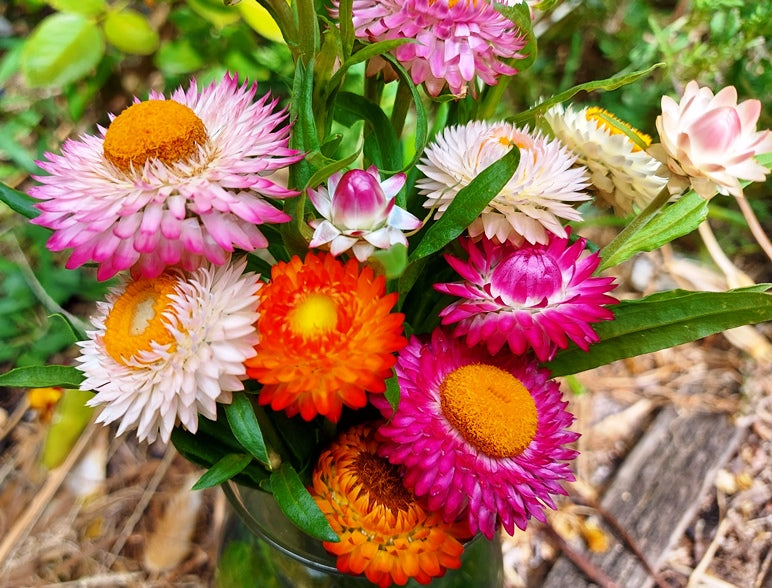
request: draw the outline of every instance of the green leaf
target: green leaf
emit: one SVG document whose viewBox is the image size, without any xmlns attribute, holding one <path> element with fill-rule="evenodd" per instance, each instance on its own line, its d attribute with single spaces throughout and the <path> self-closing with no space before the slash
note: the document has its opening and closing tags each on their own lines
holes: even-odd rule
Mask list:
<svg viewBox="0 0 772 588">
<path fill-rule="evenodd" d="M 225 405 L 225 410 L 228 422 L 234 435 L 241 445 L 255 458 L 270 469 L 270 460 L 260 427 L 254 412 L 252 405 L 246 393 L 233 393 L 233 402 L 229 405 Z"/>
<path fill-rule="evenodd" d="M 291 465 L 284 463 L 280 468 L 272 473 L 270 477 L 271 490 L 282 512 L 297 526 L 306 533 L 319 540 L 331 542 L 338 542 L 339 538 L 331 528 L 329 523 L 304 485 L 297 473 Z"/>
<path fill-rule="evenodd" d="M 463 233 L 463 232 L 501 190 L 512 177 L 517 169 L 520 159 L 520 152 L 517 146 L 513 145 L 509 152 L 500 159 L 483 170 L 464 188 L 460 190 L 441 217 L 435 223 L 431 225 L 410 257 L 411 262 L 436 252 Z"/>
<path fill-rule="evenodd" d="M 37 200 L 22 192 L 16 190 L 8 186 L 4 183 L 0 182 L 0 200 L 9 206 L 14 211 L 30 219 L 37 217 L 41 213 L 32 206 Z"/>
<path fill-rule="evenodd" d="M 368 260 L 368 264 L 376 267 L 376 273 L 383 274 L 388 280 L 400 277 L 407 267 L 407 247 L 400 243 L 397 243 L 390 248 L 383 250 L 376 250 Z"/>
<path fill-rule="evenodd" d="M 58 13 L 46 17 L 35 29 L 27 41 L 22 54 L 21 68 L 27 82 L 31 87 L 48 86 L 61 86 L 84 77 L 100 62 L 105 50 L 105 42 L 102 34 L 97 25 L 82 15 L 70 13 Z"/>
<path fill-rule="evenodd" d="M 396 413 L 398 408 L 401 396 L 397 376 L 394 375 L 385 381 L 386 387 L 385 396 L 390 405 L 393 412 Z"/>
<path fill-rule="evenodd" d="M 109 7 L 106 0 L 47 0 L 47 3 L 58 12 L 76 13 L 85 16 L 97 16 L 107 11 Z"/>
<path fill-rule="evenodd" d="M 601 251 L 602 262 L 598 271 L 617 265 L 639 252 L 646 251 L 651 251 L 677 238 L 692 232 L 708 217 L 708 201 L 691 191 L 676 202 L 659 210 L 656 215 L 645 224 L 608 257 L 604 257 Z"/>
<path fill-rule="evenodd" d="M 554 360 L 546 364 L 555 376 L 567 375 L 587 370 L 617 360 L 663 349 L 705 337 L 730 328 L 772 320 L 772 295 L 760 289 L 769 290 L 771 283 L 722 292 L 698 292 L 675 290 L 656 294 L 637 300 L 623 301 L 613 307 L 615 316 L 614 320 L 598 323 L 594 327 L 601 340 L 585 352 L 573 346 L 559 353 Z"/>
<path fill-rule="evenodd" d="M 522 2 L 511 6 L 497 3 L 493 5 L 497 11 L 516 25 L 521 35 L 525 36 L 526 40 L 526 45 L 518 52 L 526 56 L 524 59 L 514 60 L 506 60 L 509 64 L 517 68 L 518 72 L 524 71 L 532 66 L 535 61 L 537 54 L 537 43 L 535 35 L 534 35 L 530 8 L 526 2 Z"/>
<path fill-rule="evenodd" d="M 528 110 L 507 118 L 507 121 L 515 124 L 519 124 L 532 119 L 536 116 L 542 114 L 555 105 L 563 102 L 571 98 L 581 91 L 590 92 L 598 90 L 609 91 L 634 82 L 643 77 L 649 74 L 654 70 L 665 65 L 664 63 L 657 63 L 644 70 L 637 71 L 627 74 L 619 74 L 606 79 L 593 81 L 580 84 L 551 97 L 538 105 Z"/>
<path fill-rule="evenodd" d="M 59 365 L 46 365 L 44 366 L 32 366 L 16 368 L 0 375 L 0 386 L 15 387 L 59 387 L 75 389 L 79 388 L 84 378 L 83 374 L 75 367 Z"/>
<path fill-rule="evenodd" d="M 252 459 L 250 455 L 242 454 L 227 454 L 218 461 L 201 476 L 197 482 L 193 485 L 192 490 L 200 490 L 216 486 L 232 478 L 243 471 L 249 464 Z"/>
<path fill-rule="evenodd" d="M 154 58 L 155 65 L 165 73 L 169 75 L 176 75 L 187 74 L 201 69 L 204 65 L 204 59 L 197 51 L 192 42 L 188 39 L 180 39 L 163 44 Z"/>
<path fill-rule="evenodd" d="M 216 28 L 221 29 L 238 21 L 241 17 L 240 12 L 234 7 L 227 6 L 220 0 L 186 0 L 187 4 L 199 15 L 214 25 Z"/>
<path fill-rule="evenodd" d="M 398 172 L 402 165 L 402 146 L 392 127 L 388 118 L 378 105 L 357 94 L 342 91 L 337 98 L 335 114 L 337 119 L 345 124 L 352 125 L 354 120 L 363 119 L 369 124 L 374 140 L 366 140 L 364 148 L 365 154 L 381 172 L 386 174 Z"/>
<path fill-rule="evenodd" d="M 315 188 L 319 186 L 333 174 L 343 169 L 355 161 L 359 155 L 359 150 L 341 160 L 333 161 L 319 168 L 309 179 L 305 188 Z M 319 154 L 313 154 L 306 157 L 316 164 Z M 321 155 L 320 160 L 330 161 Z"/>
<path fill-rule="evenodd" d="M 150 55 L 158 49 L 159 43 L 159 35 L 152 27 L 146 18 L 140 13 L 131 9 L 125 9 L 118 12 L 111 12 L 107 17 L 104 23 L 104 32 L 108 42 L 125 53 L 139 55 Z"/>
</svg>

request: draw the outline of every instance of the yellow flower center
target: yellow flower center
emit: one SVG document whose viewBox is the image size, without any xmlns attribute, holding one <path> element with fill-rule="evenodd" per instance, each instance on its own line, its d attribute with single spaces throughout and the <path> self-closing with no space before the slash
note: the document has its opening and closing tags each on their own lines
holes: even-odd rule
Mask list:
<svg viewBox="0 0 772 588">
<path fill-rule="evenodd" d="M 129 284 L 122 295 L 117 299 L 105 320 L 105 333 L 103 339 L 106 351 L 117 362 L 127 365 L 128 359 L 134 356 L 141 351 L 151 351 L 151 341 L 161 345 L 170 344 L 173 350 L 175 340 L 164 321 L 163 312 L 173 304 L 169 296 L 174 293 L 177 280 L 170 275 L 164 274 L 156 278 L 139 280 Z"/>
<path fill-rule="evenodd" d="M 312 293 L 304 297 L 288 314 L 289 325 L 293 333 L 307 337 L 312 337 L 333 330 L 337 324 L 338 316 L 337 305 L 329 295 L 318 293 Z"/>
<path fill-rule="evenodd" d="M 590 122 L 595 122 L 598 127 L 603 127 L 612 134 L 621 134 L 627 136 L 630 141 L 634 144 L 633 149 L 634 152 L 646 149 L 651 143 L 651 137 L 639 131 L 627 123 L 618 118 L 604 109 L 597 107 L 590 107 L 586 110 L 585 117 Z"/>
<path fill-rule="evenodd" d="M 534 401 L 526 387 L 511 374 L 495 366 L 484 364 L 470 364 L 456 369 L 445 377 L 440 387 L 441 408 L 446 419 L 463 436 L 465 440 L 487 456 L 498 458 L 515 457 L 523 452 L 532 441 L 536 433 L 538 417 Z"/>
<path fill-rule="evenodd" d="M 400 510 L 407 511 L 413 501 L 411 495 L 404 487 L 399 472 L 399 468 L 383 458 L 368 452 L 361 452 L 354 462 L 354 467 L 361 486 L 369 502 L 370 511 L 377 502 L 395 513 Z"/>
<path fill-rule="evenodd" d="M 191 108 L 172 100 L 150 100 L 134 104 L 126 109 L 112 121 L 106 133 L 103 148 L 105 158 L 124 171 L 129 170 L 132 163 L 135 167 L 143 165 L 148 159 L 158 159 L 168 164 L 187 160 L 196 153 L 200 146 L 207 142 L 207 132 L 204 124 Z"/>
</svg>

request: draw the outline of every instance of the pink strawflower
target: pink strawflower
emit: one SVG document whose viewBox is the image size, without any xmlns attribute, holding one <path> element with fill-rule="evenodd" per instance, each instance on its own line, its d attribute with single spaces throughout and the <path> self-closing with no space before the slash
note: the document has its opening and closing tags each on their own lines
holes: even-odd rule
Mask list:
<svg viewBox="0 0 772 588">
<path fill-rule="evenodd" d="M 661 148 L 654 151 L 676 176 L 671 184 L 675 193 L 689 185 L 704 198 L 710 198 L 717 192 L 722 194 L 743 195 L 740 180 L 763 181 L 769 170 L 755 161 L 754 156 L 772 151 L 772 134 L 770 130 L 756 131 L 761 108 L 760 100 L 746 100 L 738 105 L 736 89 L 732 86 L 725 87 L 714 96 L 708 87 L 700 87 L 696 81 L 690 81 L 686 87 L 679 103 L 667 96 L 662 97 L 662 114 L 657 117 L 656 124 L 661 142 Z"/>
<path fill-rule="evenodd" d="M 606 294 L 615 287 L 612 277 L 593 277 L 593 273 L 601 261 L 597 253 L 584 256 L 585 240 L 581 238 L 569 246 L 568 240 L 553 235 L 547 244 L 515 246 L 510 243 L 498 244 L 484 238 L 478 243 L 463 239 L 460 243 L 469 256 L 466 262 L 446 254 L 446 260 L 465 281 L 435 284 L 435 290 L 462 298 L 441 311 L 442 324 L 458 323 L 454 330 L 454 336 L 465 337 L 469 347 L 484 343 L 491 354 L 497 354 L 506 343 L 514 354 L 521 354 L 531 348 L 541 361 L 551 360 L 559 349 L 567 348 L 570 339 L 584 351 L 599 338 L 589 323 L 613 319 L 613 314 L 605 305 L 617 303 L 616 299 Z"/>
<path fill-rule="evenodd" d="M 43 201 L 36 205 L 43 213 L 32 222 L 55 230 L 47 245 L 53 251 L 73 249 L 66 267 L 74 268 L 91 261 L 99 263 L 98 278 L 104 280 L 129 267 L 135 277 L 155 277 L 174 264 L 191 271 L 206 261 L 223 265 L 236 247 L 248 251 L 268 246 L 258 224 L 286 222 L 290 218 L 266 199 L 281 199 L 298 194 L 264 176 L 301 159 L 302 155 L 288 147 L 289 133 L 285 111 L 274 111 L 277 101 L 266 94 L 254 103 L 256 85 L 239 85 L 236 77 L 226 75 L 220 83 L 213 83 L 199 92 L 194 80 L 186 91 L 179 87 L 168 100 L 153 91 L 147 101 L 137 101 L 118 116 L 111 115 L 111 125 L 106 129 L 99 126 L 100 136 L 87 135 L 78 140 L 68 140 L 62 148 L 63 155 L 46 154 L 47 159 L 37 164 L 50 175 L 35 177 L 43 184 L 32 189 L 32 195 Z"/>
<path fill-rule="evenodd" d="M 578 439 L 578 434 L 567 430 L 575 418 L 567 411 L 558 385 L 532 356 L 517 356 L 507 353 L 491 356 L 481 347 L 472 348 L 436 329 L 427 343 L 414 337 L 400 353 L 396 367 L 400 392 L 400 400 L 395 414 L 385 397 L 373 398 L 373 402 L 389 420 L 377 430 L 382 443 L 378 453 L 404 469 L 404 484 L 418 496 L 426 499 L 429 510 L 443 513 L 445 521 L 466 520 L 471 530 L 492 538 L 499 522 L 510 535 L 516 526 L 525 530 L 529 517 L 544 521 L 544 507 L 556 508 L 550 495 L 566 493 L 559 482 L 575 480 L 567 461 L 573 459 L 578 452 L 564 446 Z"/>
<path fill-rule="evenodd" d="M 367 171 L 357 169 L 334 174 L 329 178 L 327 187 L 322 186 L 308 192 L 309 199 L 323 218 L 309 221 L 315 231 L 309 246 L 313 248 L 328 245 L 331 253 L 336 256 L 350 249 L 361 263 L 366 261 L 376 248 L 386 249 L 398 243 L 408 246 L 407 238 L 402 231 L 418 229 L 421 225 L 421 221 L 405 210 L 395 205 L 396 195 L 405 184 L 406 176 L 401 173 L 382 181 L 376 166 L 371 166 Z"/>
<path fill-rule="evenodd" d="M 502 60 L 524 58 L 519 52 L 525 47 L 526 40 L 514 23 L 497 11 L 491 2 L 474 0 L 353 0 L 353 23 L 357 37 L 372 42 L 403 38 L 415 39 L 415 43 L 406 43 L 393 50 L 394 55 L 409 71 L 415 84 L 425 83 L 428 92 L 436 97 L 447 83 L 452 94 L 458 97 L 465 95 L 469 84 L 474 92 L 473 80 L 477 77 L 486 85 L 496 85 L 499 75 L 515 75 L 517 70 Z"/>
</svg>

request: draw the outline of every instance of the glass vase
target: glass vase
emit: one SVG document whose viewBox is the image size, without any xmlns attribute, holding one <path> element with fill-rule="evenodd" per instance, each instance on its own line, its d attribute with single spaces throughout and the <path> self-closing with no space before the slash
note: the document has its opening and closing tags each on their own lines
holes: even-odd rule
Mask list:
<svg viewBox="0 0 772 588">
<path fill-rule="evenodd" d="M 216 576 L 216 587 L 221 588 L 364 588 L 374 585 L 363 576 L 351 576 L 337 571 L 334 557 L 327 553 L 319 541 L 305 534 L 289 522 L 269 493 L 228 482 L 222 486 L 233 511 L 226 525 Z M 435 579 L 428 585 L 433 588 L 501 588 L 503 584 L 503 570 L 501 545 L 497 536 L 491 542 L 480 536 L 466 543 L 460 569 L 447 571 L 444 576 Z M 412 580 L 406 586 L 416 587 L 421 585 Z"/>
</svg>

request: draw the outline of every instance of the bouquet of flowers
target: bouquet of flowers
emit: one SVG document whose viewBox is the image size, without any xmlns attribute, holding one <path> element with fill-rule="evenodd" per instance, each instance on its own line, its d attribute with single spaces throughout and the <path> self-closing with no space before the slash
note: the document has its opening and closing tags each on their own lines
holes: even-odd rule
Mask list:
<svg viewBox="0 0 772 588">
<path fill-rule="evenodd" d="M 309 0 L 259 0 L 277 23 L 296 63 L 292 94 L 286 107 L 234 72 L 202 88 L 192 80 L 170 94 L 153 93 L 117 114 L 97 133 L 66 141 L 60 154 L 47 154 L 29 196 L 4 188 L 3 201 L 52 232 L 48 248 L 69 253 L 68 269 L 95 263 L 99 280 L 119 276 L 119 283 L 97 307 L 82 338 L 77 365 L 21 368 L 2 376 L 5 385 L 61 385 L 95 392 L 88 404 L 102 408 L 98 420 L 146 441 L 171 441 L 185 457 L 207 468 L 198 489 L 231 481 L 270 492 L 291 522 L 323 543 L 343 573 L 360 574 L 379 586 L 429 581 L 458 566 L 467 539 L 523 529 L 565 492 L 578 435 L 556 378 L 772 317 L 772 303 L 765 284 L 723 293 L 673 291 L 621 302 L 613 297 L 614 279 L 601 272 L 695 230 L 706 217 L 708 200 L 718 194 L 743 200 L 743 186 L 768 174 L 772 132 L 756 130 L 760 101 L 739 102 L 733 86 L 715 92 L 690 81 L 676 100 L 665 95 L 656 124 L 659 143 L 603 109 L 569 104 L 578 91 L 614 89 L 648 74 L 644 71 L 578 86 L 517 113 L 500 111 L 507 81 L 532 64 L 537 46 L 528 3 L 461 0 L 335 0 L 325 8 Z M 630 223 L 601 249 L 572 227 L 593 206 L 611 209 Z"/>
</svg>

